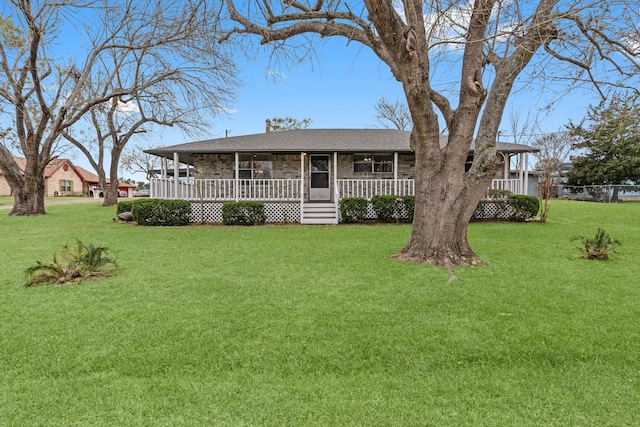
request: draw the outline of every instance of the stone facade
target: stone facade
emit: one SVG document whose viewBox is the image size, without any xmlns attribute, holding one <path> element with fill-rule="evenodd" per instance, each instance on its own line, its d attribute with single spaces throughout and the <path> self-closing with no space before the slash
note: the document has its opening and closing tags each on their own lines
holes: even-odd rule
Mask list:
<svg viewBox="0 0 640 427">
<path fill-rule="evenodd" d="M 235 156 L 232 152 L 224 154 L 198 154 L 194 156 L 194 178 L 199 179 L 235 179 Z M 271 163 L 271 179 L 300 179 L 300 154 L 277 154 L 271 154 L 268 158 Z M 338 161 L 337 168 L 337 179 L 361 179 L 365 180 L 394 179 L 394 172 L 375 173 L 371 172 L 354 172 L 354 153 L 340 153 L 337 157 Z M 414 178 L 415 159 L 413 153 L 398 153 L 397 179 L 410 179 Z M 330 160 L 330 192 L 332 201 L 334 193 L 334 157 L 333 153 L 327 153 Z M 309 155 L 307 154 L 305 160 L 305 168 L 304 187 L 305 194 L 309 195 Z"/>
<path fill-rule="evenodd" d="M 196 154 L 194 158 L 194 177 L 201 179 L 234 179 L 234 154 Z M 300 179 L 300 154 L 273 154 L 271 156 L 273 179 Z M 394 172 L 380 173 L 354 173 L 354 155 L 350 153 L 345 154 L 338 154 L 338 174 L 337 179 L 394 179 Z M 415 163 L 414 154 L 398 154 L 398 179 L 413 179 Z M 304 172 L 308 174 L 309 166 L 307 161 Z M 330 161 L 333 164 L 333 153 L 329 153 Z M 331 164 L 331 174 L 333 175 L 334 168 Z"/>
</svg>

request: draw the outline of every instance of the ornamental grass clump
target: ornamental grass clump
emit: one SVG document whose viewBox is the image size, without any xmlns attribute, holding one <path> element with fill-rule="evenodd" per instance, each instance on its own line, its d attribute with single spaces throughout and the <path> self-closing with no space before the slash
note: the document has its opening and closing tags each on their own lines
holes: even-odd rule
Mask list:
<svg viewBox="0 0 640 427">
<path fill-rule="evenodd" d="M 46 264 L 36 260 L 36 265 L 29 267 L 24 271 L 28 279 L 24 286 L 29 287 L 43 285 L 53 285 L 69 283 L 76 283 L 84 279 L 109 276 L 116 267 L 116 263 L 114 259 L 107 257 L 108 248 L 100 246 L 97 247 L 91 244 L 85 245 L 78 239 L 77 244 L 73 246 L 64 245 L 53 257 L 53 262 Z"/>
<path fill-rule="evenodd" d="M 594 238 L 589 238 L 582 236 L 578 236 L 575 238 L 581 240 L 583 246 L 582 250 L 583 252 L 582 257 L 586 259 L 609 260 L 613 254 L 615 246 L 620 245 L 619 241 L 611 237 L 604 229 L 598 228 Z"/>
</svg>

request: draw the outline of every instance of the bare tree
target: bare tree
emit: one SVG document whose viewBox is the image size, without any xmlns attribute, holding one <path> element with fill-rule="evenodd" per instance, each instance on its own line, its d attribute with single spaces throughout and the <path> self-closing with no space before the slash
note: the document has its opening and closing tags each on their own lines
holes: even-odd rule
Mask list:
<svg viewBox="0 0 640 427">
<path fill-rule="evenodd" d="M 265 120 L 265 131 L 268 132 L 280 131 L 296 129 L 306 129 L 312 122 L 312 118 L 306 118 L 301 120 L 290 117 L 281 118 L 275 117 L 274 118 Z"/>
<path fill-rule="evenodd" d="M 560 78 L 595 83 L 603 93 L 608 82 L 631 88 L 637 86 L 638 52 L 620 40 L 620 35 L 628 33 L 637 21 L 637 4 L 618 2 L 614 8 L 605 3 L 588 0 L 539 0 L 535 2 L 486 0 L 442 2 L 375 0 L 337 2 L 320 0 L 311 2 L 269 0 L 243 3 L 248 6 L 239 11 L 234 0 L 225 0 L 230 17 L 236 24 L 222 40 L 228 40 L 236 34 L 257 34 L 261 42 L 284 48 L 291 39 L 313 42 L 313 34 L 323 37 L 341 37 L 368 47 L 389 67 L 393 75 L 402 85 L 413 123 L 411 146 L 416 156 L 415 172 L 416 200 L 412 235 L 404 248 L 395 259 L 447 266 L 453 276 L 453 265 L 475 265 L 482 262 L 471 249 L 467 239 L 467 226 L 480 198 L 505 160 L 505 155 L 497 150 L 495 142 L 505 106 L 517 79 L 537 55 L 535 62 L 545 66 L 541 71 L 550 72 L 552 63 L 562 62 Z M 436 78 L 439 65 L 445 62 L 455 80 L 455 84 L 440 86 Z M 475 133 L 475 153 L 472 167 L 465 173 L 465 163 Z M 441 120 L 448 131 L 448 142 L 444 147 L 439 144 Z M 579 74 L 567 70 L 566 64 L 579 69 Z"/>
<path fill-rule="evenodd" d="M 121 164 L 123 168 L 131 173 L 144 173 L 147 181 L 150 181 L 150 179 L 156 177 L 156 173 L 154 172 L 160 168 L 160 157 L 145 152 L 145 148 L 139 145 L 125 149 L 121 157 Z"/>
<path fill-rule="evenodd" d="M 203 122 L 203 112 L 219 112 L 220 102 L 230 95 L 233 80 L 229 62 L 219 62 L 214 40 L 219 9 L 206 0 L 149 2 L 130 0 L 114 3 L 106 0 L 57 2 L 13 1 L 0 29 L 0 112 L 12 116 L 22 153 L 26 159 L 24 174 L 20 172 L 7 147 L 0 145 L 0 165 L 14 193 L 13 215 L 44 214 L 44 169 L 55 156 L 55 143 L 65 137 L 78 146 L 89 158 L 102 180 L 105 174 L 103 165 L 106 143 L 110 142 L 112 196 L 117 195 L 117 162 L 125 144 L 144 124 L 179 125 L 189 123 L 196 127 Z M 57 59 L 53 49 L 62 29 L 74 28 L 88 47 L 68 59 Z M 89 123 L 95 126 L 98 150 L 93 152 L 72 128 L 86 125 L 82 119 L 90 116 Z M 138 109 L 134 120 L 121 120 L 117 110 L 125 103 L 130 103 Z M 82 29 L 83 15 L 89 15 L 89 23 Z M 206 68 L 212 78 L 203 78 Z M 112 197 L 107 196 L 104 203 L 110 203 Z M 224 74 L 225 80 L 215 80 Z"/>
<path fill-rule="evenodd" d="M 539 137 L 532 145 L 540 151 L 534 153 L 537 160 L 536 170 L 540 171 L 541 175 L 539 182 L 539 195 L 544 201 L 541 215 L 541 219 L 544 223 L 548 217 L 549 207 L 549 199 L 554 196 L 553 191 L 556 184 L 558 184 L 561 177 L 561 169 L 564 163 L 568 161 L 576 139 L 568 132 L 556 132 Z"/>
<path fill-rule="evenodd" d="M 392 102 L 383 97 L 378 100 L 375 106 L 375 118 L 379 125 L 387 129 L 392 128 L 402 130 L 411 130 L 412 126 L 412 121 L 410 112 L 405 102 L 404 102 L 397 98 L 395 102 Z"/>
</svg>

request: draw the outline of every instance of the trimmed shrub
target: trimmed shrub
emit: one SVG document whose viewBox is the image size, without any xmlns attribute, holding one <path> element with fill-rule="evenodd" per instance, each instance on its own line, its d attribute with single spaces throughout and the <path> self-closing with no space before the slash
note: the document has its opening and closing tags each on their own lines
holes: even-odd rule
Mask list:
<svg viewBox="0 0 640 427">
<path fill-rule="evenodd" d="M 487 198 L 481 199 L 472 217 L 472 220 L 489 221 L 508 221 L 521 222 L 533 219 L 537 216 L 540 208 L 540 201 L 537 197 L 524 195 L 513 195 L 506 198 Z"/>
<path fill-rule="evenodd" d="M 398 210 L 402 212 L 401 217 L 404 222 L 411 223 L 413 222 L 415 203 L 415 196 L 409 195 L 401 197 L 401 206 Z"/>
<path fill-rule="evenodd" d="M 345 198 L 340 200 L 339 206 L 342 222 L 347 223 L 352 223 L 361 222 L 366 215 L 368 202 L 365 198 L 353 197 Z"/>
<path fill-rule="evenodd" d="M 534 196 L 522 195 L 514 195 L 509 198 L 509 203 L 512 209 L 511 220 L 520 222 L 528 220 L 536 217 L 540 209 L 540 199 Z"/>
<path fill-rule="evenodd" d="M 513 195 L 512 191 L 501 189 L 489 189 L 487 193 L 487 198 L 492 199 L 506 199 Z"/>
<path fill-rule="evenodd" d="M 134 219 L 139 225 L 148 226 L 180 226 L 189 224 L 189 216 L 191 212 L 191 205 L 188 201 L 182 200 L 146 199 L 140 199 L 131 204 L 131 210 Z"/>
<path fill-rule="evenodd" d="M 120 214 L 124 212 L 132 212 L 132 207 L 134 203 L 139 200 L 124 200 L 118 202 L 116 208 L 117 210 L 116 215 Z"/>
<path fill-rule="evenodd" d="M 243 201 L 239 202 L 225 202 L 222 207 L 222 213 L 223 223 L 226 225 L 239 225 L 248 226 L 258 224 L 264 224 L 266 221 L 266 216 L 264 204 L 265 203 L 252 201 Z"/>
<path fill-rule="evenodd" d="M 376 195 L 371 198 L 371 202 L 373 209 L 375 212 L 378 220 L 382 222 L 390 222 L 393 220 L 398 208 L 398 197 L 391 195 Z"/>
</svg>

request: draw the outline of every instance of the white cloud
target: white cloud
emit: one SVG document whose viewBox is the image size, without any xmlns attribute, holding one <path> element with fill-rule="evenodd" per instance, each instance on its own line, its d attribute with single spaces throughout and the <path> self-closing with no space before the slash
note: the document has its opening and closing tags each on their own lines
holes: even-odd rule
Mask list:
<svg viewBox="0 0 640 427">
<path fill-rule="evenodd" d="M 117 104 L 116 108 L 117 112 L 126 114 L 137 113 L 140 111 L 138 105 L 132 102 L 125 102 L 118 100 L 113 100 L 118 103 Z"/>
</svg>

